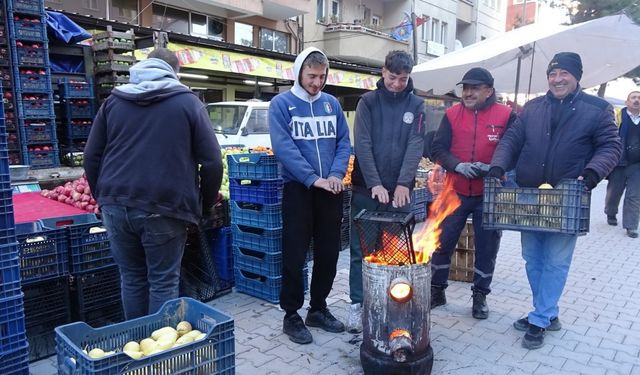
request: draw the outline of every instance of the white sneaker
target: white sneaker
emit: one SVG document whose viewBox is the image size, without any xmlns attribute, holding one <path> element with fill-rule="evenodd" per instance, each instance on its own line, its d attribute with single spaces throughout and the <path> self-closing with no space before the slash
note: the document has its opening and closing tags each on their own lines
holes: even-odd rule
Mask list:
<svg viewBox="0 0 640 375">
<path fill-rule="evenodd" d="M 355 304 L 351 304 L 348 318 L 347 323 L 347 331 L 350 333 L 358 333 L 362 332 L 362 306 L 359 302 Z"/>
</svg>

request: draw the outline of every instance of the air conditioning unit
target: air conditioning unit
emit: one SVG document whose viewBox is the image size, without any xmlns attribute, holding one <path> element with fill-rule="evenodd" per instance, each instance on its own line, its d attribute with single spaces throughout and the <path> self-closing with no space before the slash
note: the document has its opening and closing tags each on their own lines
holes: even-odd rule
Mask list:
<svg viewBox="0 0 640 375">
<path fill-rule="evenodd" d="M 427 49 L 426 51 L 428 55 L 439 56 L 437 57 L 444 55 L 445 53 L 445 45 L 443 44 L 432 41 L 427 41 Z"/>
</svg>

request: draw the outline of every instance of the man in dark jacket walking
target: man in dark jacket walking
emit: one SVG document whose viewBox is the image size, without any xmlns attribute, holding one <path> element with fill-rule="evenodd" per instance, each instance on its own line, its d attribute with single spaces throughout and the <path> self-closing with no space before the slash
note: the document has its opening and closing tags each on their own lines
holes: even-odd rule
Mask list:
<svg viewBox="0 0 640 375">
<path fill-rule="evenodd" d="M 353 191 L 351 213 L 351 221 L 362 210 L 411 212 L 410 198 L 415 182 L 415 175 L 423 152 L 425 111 L 423 99 L 413 94 L 413 86 L 410 76 L 414 63 L 410 55 L 403 51 L 391 51 L 386 56 L 381 78 L 377 83 L 377 89 L 362 96 L 356 110 L 354 137 L 355 160 L 352 175 Z M 363 257 L 359 235 L 352 225 L 350 245 L 350 295 L 352 303 L 346 329 L 353 333 L 360 332 L 362 328 L 362 304 L 363 300 L 362 267 Z"/>
<path fill-rule="evenodd" d="M 549 64 L 547 71 L 549 90 L 546 95 L 531 100 L 524 107 L 518 123 L 508 130 L 493 156 L 489 177 L 501 177 L 507 169 L 515 164 L 517 184 L 522 187 L 537 187 L 544 183 L 554 186 L 562 179 L 582 179 L 587 189 L 592 190 L 599 181 L 610 173 L 618 162 L 621 154 L 621 144 L 614 121 L 613 109 L 605 100 L 583 93 L 578 83 L 582 75 L 582 63 L 579 55 L 571 52 L 562 52 L 555 55 Z M 521 345 L 529 350 L 543 347 L 545 331 L 556 331 L 561 329 L 558 303 L 566 282 L 578 235 L 571 234 L 529 231 L 522 231 L 521 236 L 522 254 L 526 264 L 526 270 L 533 297 L 533 311 L 525 317 L 514 322 L 515 329 L 526 331 Z"/>
<path fill-rule="evenodd" d="M 471 68 L 459 83 L 463 85 L 462 102 L 453 106 L 447 110 L 433 141 L 432 148 L 433 158 L 447 170 L 447 179 L 453 179 L 453 187 L 461 202 L 460 206 L 442 222 L 441 247 L 432 254 L 431 308 L 446 304 L 445 291 L 453 252 L 469 215 L 472 215 L 474 231 L 475 259 L 472 292 L 472 316 L 477 319 L 487 319 L 489 311 L 485 296 L 489 293 L 502 232 L 495 230 L 486 230 L 482 229 L 483 177 L 488 170 L 490 161 L 496 146 L 509 126 L 516 122 L 516 117 L 510 108 L 497 102 L 493 86 L 494 80 L 490 72 L 482 68 Z"/>
<path fill-rule="evenodd" d="M 179 297 L 180 267 L 186 240 L 186 228 L 188 223 L 198 224 L 204 209 L 212 207 L 217 196 L 222 177 L 221 152 L 204 105 L 193 92 L 179 82 L 176 73 L 179 67 L 178 60 L 173 52 L 160 48 L 150 53 L 149 58 L 130 67 L 130 83 L 116 88 L 101 106 L 95 118 L 84 152 L 84 167 L 91 190 L 100 206 L 114 258 L 119 267 L 122 281 L 122 297 L 126 320 L 156 312 L 166 300 Z"/>
<path fill-rule="evenodd" d="M 625 197 L 623 204 L 623 226 L 626 230 L 629 237 L 638 238 L 638 226 L 640 218 L 640 91 L 632 91 L 626 101 L 627 106 L 619 111 L 619 132 L 623 148 L 623 153 L 618 165 L 608 177 L 607 191 L 605 203 L 605 212 L 609 225 L 618 225 L 616 216 L 621 198 L 624 191 Z"/>
</svg>

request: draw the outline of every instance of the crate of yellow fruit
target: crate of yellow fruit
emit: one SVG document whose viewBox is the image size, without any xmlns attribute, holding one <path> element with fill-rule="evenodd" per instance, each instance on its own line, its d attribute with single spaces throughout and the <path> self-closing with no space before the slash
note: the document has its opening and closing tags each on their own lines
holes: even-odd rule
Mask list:
<svg viewBox="0 0 640 375">
<path fill-rule="evenodd" d="M 233 374 L 235 370 L 234 327 L 233 319 L 210 306 L 191 298 L 180 298 L 166 302 L 157 313 L 101 328 L 93 328 L 81 321 L 55 328 L 58 369 L 58 374 L 101 375 L 122 374 L 135 375 L 152 374 L 156 375 L 183 374 Z"/>
<path fill-rule="evenodd" d="M 510 187 L 504 187 L 497 178 L 485 178 L 484 200 L 483 205 L 483 227 L 487 229 L 498 229 L 520 231 L 538 231 L 584 235 L 589 231 L 590 203 L 590 192 L 586 190 L 583 182 L 576 179 L 563 179 L 555 186 L 545 183 L 536 188 Z"/>
</svg>

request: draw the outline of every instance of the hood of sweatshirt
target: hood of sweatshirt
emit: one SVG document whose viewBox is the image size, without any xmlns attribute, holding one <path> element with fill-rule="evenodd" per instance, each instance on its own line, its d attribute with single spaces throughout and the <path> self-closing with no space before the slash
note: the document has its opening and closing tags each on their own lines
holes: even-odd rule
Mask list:
<svg viewBox="0 0 640 375">
<path fill-rule="evenodd" d="M 135 102 L 139 105 L 145 106 L 165 99 L 172 96 L 192 92 L 189 88 L 181 83 L 171 66 L 163 60 L 155 58 L 149 58 L 133 65 L 130 69 L 130 83 L 117 87 L 112 90 L 112 94 L 122 99 Z"/>
<path fill-rule="evenodd" d="M 297 57 L 294 62 L 294 72 L 296 79 L 292 88 L 291 87 L 291 92 L 296 96 L 303 100 L 308 102 L 312 102 L 318 99 L 321 95 L 325 85 L 327 77 L 326 77 L 322 87 L 318 94 L 312 96 L 303 88 L 300 81 L 303 63 L 312 52 L 319 52 L 326 56 L 320 49 L 313 47 L 309 47 L 302 51 Z M 327 65 L 326 73 L 328 76 L 329 68 Z"/>
</svg>

